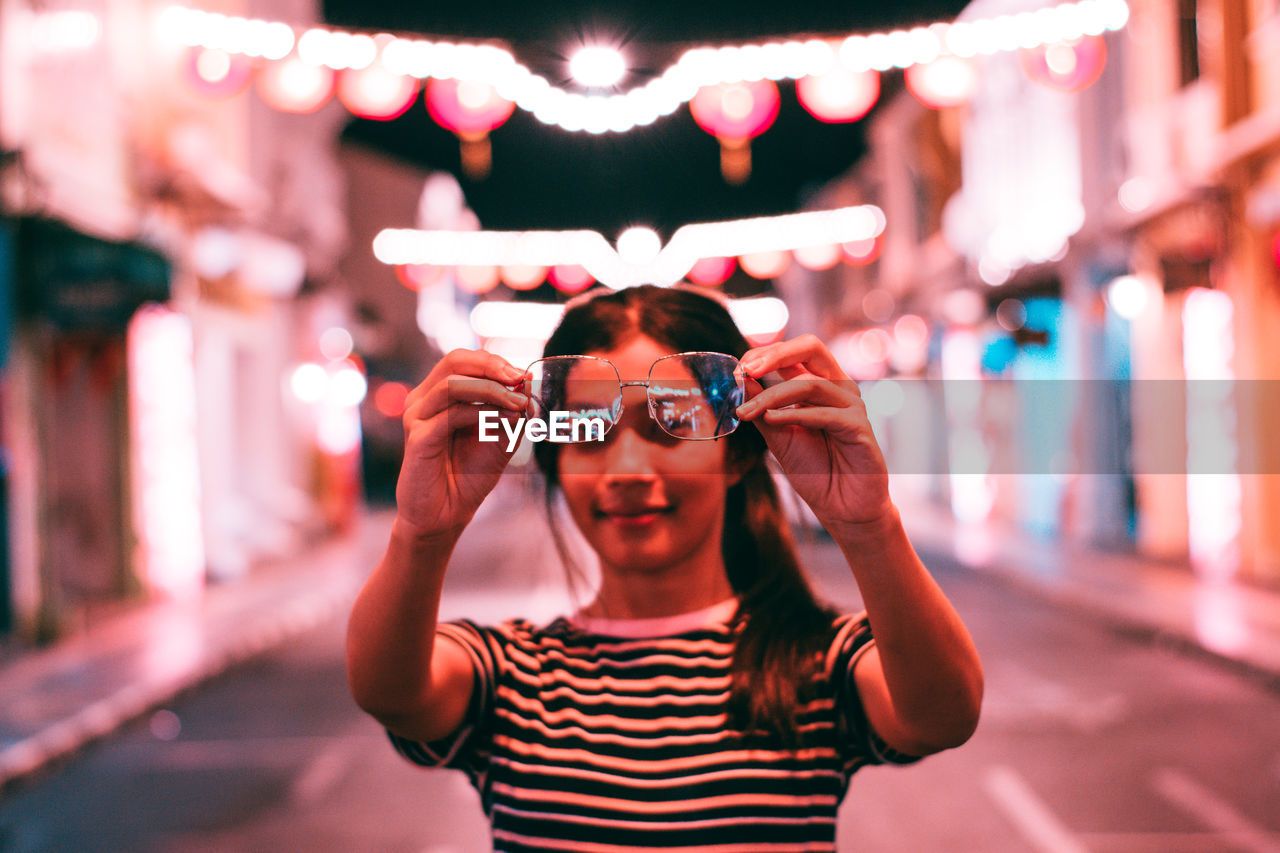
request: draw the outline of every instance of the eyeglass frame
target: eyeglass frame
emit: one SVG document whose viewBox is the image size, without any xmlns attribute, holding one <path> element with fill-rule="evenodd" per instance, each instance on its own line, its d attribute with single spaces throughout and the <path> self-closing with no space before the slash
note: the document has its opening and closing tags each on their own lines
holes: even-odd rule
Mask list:
<svg viewBox="0 0 1280 853">
<path fill-rule="evenodd" d="M 646 380 L 623 380 L 617 365 L 608 359 L 598 356 L 578 354 L 568 354 L 548 356 L 535 360 L 526 369 L 526 374 L 541 362 L 565 359 L 592 359 L 609 365 L 618 377 L 619 391 L 617 419 L 610 423 L 604 434 L 607 435 L 617 423 L 625 409 L 625 404 L 622 400 L 622 392 L 628 387 L 644 387 L 646 391 L 646 407 L 653 422 L 667 435 L 678 440 L 687 441 L 701 441 L 716 440 L 727 437 L 737 431 L 742 422 L 736 415 L 736 408 L 732 414 L 737 423 L 729 431 L 719 435 L 704 437 L 691 437 L 677 435 L 669 431 L 655 413 L 653 397 L 649 391 L 654 367 L 663 360 L 692 355 L 710 355 L 719 356 L 733 360 L 735 367 L 733 373 L 737 381 L 737 387 L 742 390 L 745 396 L 745 375 L 739 358 L 727 353 L 713 351 L 686 351 L 658 357 L 650 366 Z"/>
</svg>

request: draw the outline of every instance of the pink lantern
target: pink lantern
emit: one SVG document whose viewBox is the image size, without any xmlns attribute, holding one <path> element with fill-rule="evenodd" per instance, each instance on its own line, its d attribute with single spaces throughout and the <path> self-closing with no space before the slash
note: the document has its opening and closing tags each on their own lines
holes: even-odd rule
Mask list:
<svg viewBox="0 0 1280 853">
<path fill-rule="evenodd" d="M 266 104 L 279 111 L 301 114 L 313 113 L 327 102 L 332 93 L 334 85 L 334 72 L 326 66 L 309 64 L 294 55 L 285 59 L 268 63 L 259 70 L 255 78 L 255 86 L 259 96 Z"/>
<path fill-rule="evenodd" d="M 844 260 L 848 263 L 859 266 L 870 264 L 878 258 L 882 247 L 882 242 L 879 237 L 845 242 L 841 244 L 841 252 Z"/>
<path fill-rule="evenodd" d="M 841 69 L 837 69 L 821 75 L 803 77 L 797 80 L 796 87 L 798 99 L 803 107 L 818 120 L 829 123 L 852 122 L 861 119 L 875 103 L 880 93 L 880 75 L 871 69 L 857 72 Z"/>
<path fill-rule="evenodd" d="M 1086 88 L 1098 79 L 1106 63 L 1106 48 L 1104 39 L 1097 36 L 1086 36 L 1077 40 L 1044 45 L 1021 51 L 1022 66 L 1030 78 L 1042 84 L 1061 91 L 1074 92 Z"/>
<path fill-rule="evenodd" d="M 431 77 L 428 81 L 425 91 L 427 111 L 437 123 L 455 133 L 461 141 L 462 166 L 467 175 L 477 180 L 487 176 L 491 166 L 491 149 L 488 138 L 490 132 L 503 124 L 513 112 L 515 104 L 499 95 L 495 88 L 483 81 L 447 79 Z"/>
<path fill-rule="evenodd" d="M 741 255 L 738 260 L 740 267 L 751 277 L 762 280 L 775 278 L 783 273 L 790 265 L 791 257 L 789 252 L 778 250 L 770 250 L 760 252 Z"/>
<path fill-rule="evenodd" d="M 230 53 L 219 49 L 193 48 L 189 53 L 187 72 L 188 81 L 194 90 L 204 96 L 214 98 L 226 98 L 241 93 L 248 84 L 252 69 L 252 62 L 246 55 Z"/>
<path fill-rule="evenodd" d="M 548 277 L 553 287 L 565 293 L 577 293 L 589 287 L 595 280 L 591 274 L 582 266 L 574 264 L 557 264 L 549 270 Z"/>
<path fill-rule="evenodd" d="M 534 289 L 540 286 L 547 277 L 548 269 L 544 266 L 528 264 L 507 264 L 500 267 L 500 277 L 502 282 L 512 290 L 525 291 Z"/>
<path fill-rule="evenodd" d="M 842 247 L 837 244 L 821 244 L 817 245 L 796 247 L 793 251 L 794 258 L 799 265 L 811 271 L 822 271 L 832 268 L 840 261 L 842 254 Z"/>
<path fill-rule="evenodd" d="M 337 97 L 350 112 L 362 118 L 377 120 L 390 120 L 402 115 L 412 104 L 418 93 L 418 83 L 415 78 L 405 75 L 395 74 L 378 65 L 372 65 L 363 69 L 350 69 L 343 72 L 338 81 Z"/>
<path fill-rule="evenodd" d="M 920 102 L 931 109 L 943 109 L 965 105 L 977 89 L 978 80 L 976 67 L 972 61 L 953 55 L 945 55 L 929 63 L 909 66 L 905 71 L 905 80 L 907 87 Z"/>
<path fill-rule="evenodd" d="M 736 260 L 731 257 L 708 257 L 699 259 L 687 273 L 686 278 L 692 283 L 708 287 L 722 285 L 732 274 L 736 266 Z"/>
<path fill-rule="evenodd" d="M 455 283 L 459 289 L 465 292 L 475 294 L 482 294 L 493 289 L 498 285 L 500 276 L 500 268 L 494 265 L 458 265 L 454 271 Z"/>
<path fill-rule="evenodd" d="M 420 264 L 404 264 L 395 266 L 395 272 L 398 280 L 406 287 L 416 292 L 430 285 L 439 279 L 444 268 L 436 265 Z"/>
<path fill-rule="evenodd" d="M 766 79 L 758 81 L 717 84 L 701 88 L 690 102 L 690 109 L 694 119 L 701 128 L 716 137 L 721 145 L 721 162 L 723 179 L 732 184 L 743 184 L 750 175 L 751 165 L 749 141 L 772 125 L 779 111 L 780 97 L 776 84 Z"/>
</svg>

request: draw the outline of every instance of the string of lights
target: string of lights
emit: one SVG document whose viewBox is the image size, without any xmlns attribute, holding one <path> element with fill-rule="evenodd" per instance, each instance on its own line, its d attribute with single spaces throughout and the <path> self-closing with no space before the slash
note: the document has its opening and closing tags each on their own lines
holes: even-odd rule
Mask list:
<svg viewBox="0 0 1280 853">
<path fill-rule="evenodd" d="M 598 231 L 456 231 L 401 229 L 385 229 L 376 236 L 372 247 L 376 258 L 386 264 L 467 267 L 525 267 L 539 270 L 538 284 L 549 267 L 572 265 L 583 268 L 594 280 L 615 289 L 646 283 L 669 285 L 684 279 L 701 259 L 747 257 L 848 244 L 872 244 L 886 227 L 883 211 L 871 204 L 829 210 L 688 225 L 678 228 L 664 247 L 655 231 L 638 226 L 619 235 L 615 249 Z"/>
<path fill-rule="evenodd" d="M 837 77 L 928 67 L 941 61 L 963 59 L 1079 41 L 1125 27 L 1130 13 L 1125 0 L 1082 0 L 1033 11 L 965 22 L 939 23 L 907 29 L 851 35 L 840 38 L 775 41 L 690 49 L 650 81 L 623 92 L 607 91 L 625 70 L 616 57 L 592 47 L 593 54 L 576 58 L 576 73 L 586 91 L 574 91 L 554 85 L 518 61 L 514 54 L 500 45 L 312 28 L 299 33 L 283 22 L 230 16 L 178 6 L 167 7 L 158 19 L 161 37 L 178 44 L 270 64 L 295 59 L 308 66 L 336 72 L 377 71 L 390 77 L 461 81 L 460 97 L 480 103 L 497 96 L 544 122 L 572 132 L 622 133 L 670 115 L 707 87 L 771 80 Z"/>
</svg>

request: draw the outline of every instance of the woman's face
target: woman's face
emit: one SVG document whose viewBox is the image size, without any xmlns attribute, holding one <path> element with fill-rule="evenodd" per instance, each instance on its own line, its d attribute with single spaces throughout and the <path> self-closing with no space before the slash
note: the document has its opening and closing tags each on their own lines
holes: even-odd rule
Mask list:
<svg viewBox="0 0 1280 853">
<path fill-rule="evenodd" d="M 667 436 L 649 415 L 643 386 L 623 388 L 623 414 L 603 441 L 561 445 L 558 454 L 558 474 L 566 502 L 579 528 L 598 554 L 605 572 L 648 572 L 671 569 L 690 571 L 708 567 L 724 571 L 720 549 L 726 490 L 739 478 L 727 470 L 727 440 L 686 441 Z M 582 354 L 603 357 L 615 364 L 623 381 L 647 379 L 653 361 L 674 352 L 645 336 L 635 336 L 615 349 Z"/>
</svg>

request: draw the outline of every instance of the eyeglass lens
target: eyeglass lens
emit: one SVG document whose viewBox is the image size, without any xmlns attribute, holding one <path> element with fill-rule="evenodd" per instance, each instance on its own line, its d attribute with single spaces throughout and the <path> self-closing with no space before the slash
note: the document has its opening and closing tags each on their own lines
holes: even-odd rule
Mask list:
<svg viewBox="0 0 1280 853">
<path fill-rule="evenodd" d="M 660 358 L 652 365 L 647 382 L 647 400 L 650 413 L 664 432 L 677 438 L 695 440 L 717 438 L 731 433 L 739 424 L 735 411 L 744 399 L 744 389 L 737 358 L 721 353 L 691 352 Z M 540 360 L 531 365 L 525 390 L 533 400 L 534 415 L 548 420 L 552 412 L 566 412 L 571 423 L 601 418 L 606 434 L 618 420 L 622 411 L 622 382 L 616 367 L 607 360 L 590 356 L 558 356 Z"/>
</svg>

